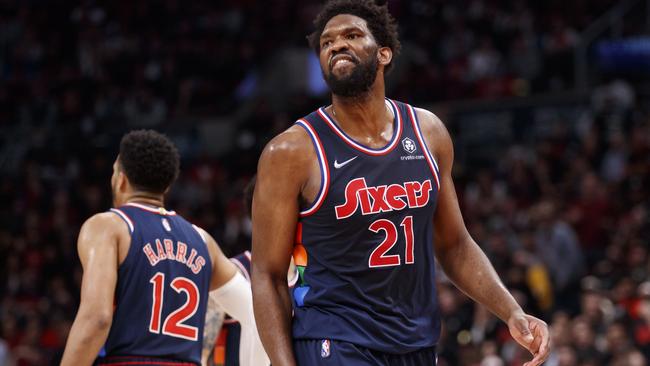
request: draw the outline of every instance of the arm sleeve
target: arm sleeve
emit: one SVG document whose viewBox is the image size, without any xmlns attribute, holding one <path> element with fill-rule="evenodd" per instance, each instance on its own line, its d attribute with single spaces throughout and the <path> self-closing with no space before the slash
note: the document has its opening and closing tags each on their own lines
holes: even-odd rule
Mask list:
<svg viewBox="0 0 650 366">
<path fill-rule="evenodd" d="M 250 285 L 238 271 L 233 278 L 217 289 L 211 292 L 210 295 L 219 305 L 227 313 L 238 321 L 241 325 L 240 358 L 240 366 L 267 366 L 271 363 L 265 352 L 257 331 L 253 310 L 252 294 Z"/>
</svg>

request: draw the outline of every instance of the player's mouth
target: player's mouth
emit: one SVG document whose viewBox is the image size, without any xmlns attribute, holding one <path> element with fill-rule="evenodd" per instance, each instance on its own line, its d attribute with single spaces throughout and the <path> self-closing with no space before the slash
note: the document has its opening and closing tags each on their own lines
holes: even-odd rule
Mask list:
<svg viewBox="0 0 650 366">
<path fill-rule="evenodd" d="M 344 65 L 347 63 L 353 64 L 357 64 L 358 63 L 356 59 L 351 55 L 342 53 L 335 55 L 330 58 L 329 65 L 330 70 L 333 70 L 334 67 L 339 64 Z"/>
</svg>

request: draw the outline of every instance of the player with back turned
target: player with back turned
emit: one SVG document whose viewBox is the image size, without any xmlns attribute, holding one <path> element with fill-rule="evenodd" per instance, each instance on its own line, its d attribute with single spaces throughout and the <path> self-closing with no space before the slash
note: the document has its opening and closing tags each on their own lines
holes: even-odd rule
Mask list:
<svg viewBox="0 0 650 366">
<path fill-rule="evenodd" d="M 164 207 L 164 196 L 178 175 L 179 167 L 179 155 L 171 141 L 155 131 L 143 130 L 129 133 L 122 138 L 111 181 L 114 209 L 94 215 L 83 224 L 78 238 L 78 250 L 83 269 L 80 306 L 69 335 L 61 365 L 65 366 L 102 365 L 139 365 L 144 366 L 199 365 L 208 292 L 213 288 L 215 300 L 245 327 L 254 328 L 250 286 L 232 263 L 224 256 L 214 239 L 205 231 Z"/>
<path fill-rule="evenodd" d="M 469 234 L 463 221 L 452 179 L 453 145 L 444 124 L 432 113 L 385 97 L 384 77 L 399 49 L 396 26 L 386 7 L 367 0 L 335 0 L 327 3 L 317 17 L 315 32 L 308 38 L 319 57 L 323 75 L 332 92 L 332 104 L 316 110 L 273 139 L 264 149 L 258 165 L 258 178 L 253 201 L 253 238 L 252 283 L 256 320 L 264 346 L 274 366 L 313 365 L 431 365 L 436 363 L 435 347 L 440 336 L 440 320 L 436 297 L 434 255 L 456 286 L 507 323 L 514 339 L 534 355 L 526 365 L 540 365 L 549 355 L 549 335 L 547 325 L 541 320 L 526 314 L 503 285 L 487 258 Z M 287 291 L 286 272 L 292 252 L 301 273 L 299 285 L 291 294 Z"/>
</svg>

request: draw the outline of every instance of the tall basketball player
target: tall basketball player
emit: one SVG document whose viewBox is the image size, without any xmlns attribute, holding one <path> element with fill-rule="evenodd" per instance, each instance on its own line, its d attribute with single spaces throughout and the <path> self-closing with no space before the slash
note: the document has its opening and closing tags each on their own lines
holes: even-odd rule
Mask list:
<svg viewBox="0 0 650 366">
<path fill-rule="evenodd" d="M 207 298 L 210 289 L 216 289 L 215 298 L 225 310 L 239 321 L 243 327 L 254 328 L 250 287 L 233 263 L 224 256 L 214 239 L 206 232 L 175 213 L 164 208 L 164 196 L 177 176 L 179 169 L 179 154 L 170 140 L 154 131 L 145 130 L 131 132 L 123 137 L 111 180 L 114 208 L 107 212 L 94 215 L 82 225 L 78 241 L 78 250 L 83 269 L 80 306 L 69 336 L 61 365 L 90 365 L 94 362 L 103 365 L 199 365 Z"/>
<path fill-rule="evenodd" d="M 323 75 L 332 92 L 332 104 L 318 109 L 272 140 L 263 151 L 258 167 L 258 179 L 254 197 L 252 281 L 255 314 L 261 338 L 274 366 L 306 365 L 431 365 L 436 363 L 435 347 L 440 333 L 439 311 L 436 301 L 434 255 L 457 287 L 506 322 L 514 339 L 533 354 L 527 365 L 540 365 L 549 355 L 549 332 L 544 322 L 525 313 L 503 285 L 485 255 L 468 233 L 462 218 L 452 180 L 453 147 L 450 137 L 442 122 L 432 113 L 385 97 L 384 77 L 399 49 L 395 22 L 384 6 L 378 6 L 371 0 L 335 0 L 327 3 L 315 21 L 316 29 L 309 40 L 319 56 Z M 292 253 L 301 273 L 300 284 L 291 294 L 287 291 L 286 270 Z M 291 318 L 291 301 L 295 304 L 293 322 Z"/>
</svg>

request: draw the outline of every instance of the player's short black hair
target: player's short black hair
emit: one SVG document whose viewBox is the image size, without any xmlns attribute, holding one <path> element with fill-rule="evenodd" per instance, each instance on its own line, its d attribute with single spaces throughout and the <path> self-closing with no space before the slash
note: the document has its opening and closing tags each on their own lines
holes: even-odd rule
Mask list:
<svg viewBox="0 0 650 366">
<path fill-rule="evenodd" d="M 130 182 L 136 189 L 151 193 L 160 194 L 165 192 L 172 184 L 179 174 L 180 159 L 178 151 L 174 144 L 164 135 L 152 130 L 135 130 L 127 134 L 121 139 L 118 159 L 120 165 Z"/>
<path fill-rule="evenodd" d="M 247 211 L 248 216 L 251 217 L 252 215 L 252 205 L 254 192 L 256 181 L 256 175 L 253 175 L 253 176 L 244 188 L 243 195 L 244 204 Z"/>
<path fill-rule="evenodd" d="M 380 47 L 389 47 L 393 53 L 393 59 L 398 55 L 401 48 L 400 42 L 398 38 L 397 23 L 389 12 L 386 4 L 379 5 L 378 1 L 370 0 L 331 0 L 326 3 L 314 21 L 315 30 L 307 37 L 310 45 L 318 55 L 320 52 L 320 37 L 327 23 L 332 18 L 341 14 L 349 14 L 360 17 L 366 21 L 369 29 Z M 386 66 L 387 72 L 392 66 L 392 62 Z"/>
</svg>

